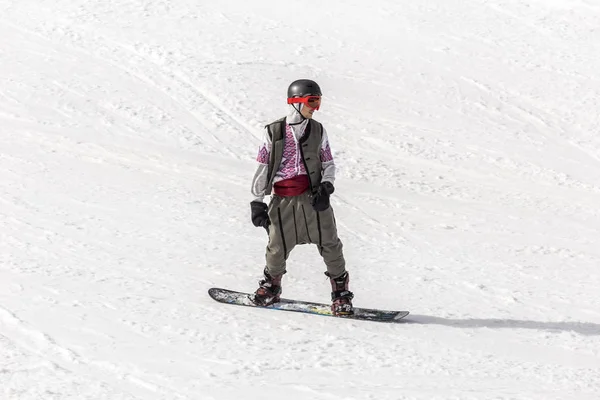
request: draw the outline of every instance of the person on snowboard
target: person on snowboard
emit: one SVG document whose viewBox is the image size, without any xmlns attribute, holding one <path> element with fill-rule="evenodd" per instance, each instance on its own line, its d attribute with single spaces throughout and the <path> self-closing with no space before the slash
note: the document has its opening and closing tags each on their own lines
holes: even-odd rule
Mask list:
<svg viewBox="0 0 600 400">
<path fill-rule="evenodd" d="M 270 235 L 266 251 L 266 266 L 263 271 L 264 277 L 260 282 L 253 299 L 256 304 L 266 306 L 279 301 L 282 290 L 282 278 L 286 271 L 286 261 L 295 246 L 308 243 L 316 244 L 327 268 L 326 274 L 330 279 L 332 290 L 332 311 L 334 315 L 353 315 L 353 293 L 348 290 L 349 275 L 346 270 L 341 241 L 338 237 L 334 215 L 329 198 L 334 192 L 335 166 L 326 130 L 322 124 L 313 119 L 313 113 L 320 108 L 322 92 L 318 84 L 312 80 L 302 79 L 290 83 L 286 97 L 291 110 L 288 116 L 277 120 L 265 126 L 264 142 L 259 149 L 257 159 L 259 164 L 252 183 L 251 221 L 257 227 L 264 227 Z M 263 202 L 265 195 L 272 195 L 268 206 Z"/>
</svg>

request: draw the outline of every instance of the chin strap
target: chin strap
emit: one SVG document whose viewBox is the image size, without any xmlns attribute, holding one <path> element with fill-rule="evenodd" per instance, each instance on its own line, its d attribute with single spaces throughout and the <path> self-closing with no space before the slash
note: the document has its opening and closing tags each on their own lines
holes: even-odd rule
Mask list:
<svg viewBox="0 0 600 400">
<path fill-rule="evenodd" d="M 301 118 L 300 122 L 288 124 L 291 125 L 297 125 L 303 123 L 307 118 L 303 116 L 300 110 L 300 104 L 298 108 L 293 104 L 292 103 L 292 107 L 297 111 Z"/>
</svg>

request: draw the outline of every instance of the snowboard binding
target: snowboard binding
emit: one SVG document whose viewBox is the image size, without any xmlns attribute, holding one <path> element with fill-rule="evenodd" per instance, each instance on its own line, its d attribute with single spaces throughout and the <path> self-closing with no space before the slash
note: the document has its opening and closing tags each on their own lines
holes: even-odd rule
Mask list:
<svg viewBox="0 0 600 400">
<path fill-rule="evenodd" d="M 332 278 L 328 272 L 324 273 L 329 277 L 332 287 L 332 304 L 331 309 L 334 316 L 348 316 L 354 314 L 354 309 L 352 304 L 352 300 L 354 296 L 352 292 L 348 290 L 349 278 L 348 271 L 336 278 Z"/>
<path fill-rule="evenodd" d="M 254 303 L 260 306 L 268 306 L 280 301 L 280 296 L 282 292 L 281 282 L 283 274 L 277 276 L 273 276 L 269 274 L 265 267 L 264 273 L 264 279 L 259 281 L 259 288 L 255 291 L 254 295 L 251 299 Z"/>
</svg>

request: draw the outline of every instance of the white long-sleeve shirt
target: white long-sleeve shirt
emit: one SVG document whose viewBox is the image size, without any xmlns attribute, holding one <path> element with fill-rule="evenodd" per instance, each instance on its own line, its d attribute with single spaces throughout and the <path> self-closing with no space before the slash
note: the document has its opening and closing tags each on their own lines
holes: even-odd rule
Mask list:
<svg viewBox="0 0 600 400">
<path fill-rule="evenodd" d="M 290 133 L 293 136 L 296 150 L 290 149 L 290 153 L 294 154 L 295 159 L 282 162 L 274 178 L 274 182 L 276 182 L 302 174 L 307 174 L 300 158 L 299 141 L 303 134 L 308 123 L 307 119 L 303 120 L 297 111 L 291 107 L 292 111 L 286 118 L 286 133 Z M 272 142 L 267 129 L 265 127 L 263 144 L 260 146 L 257 158 L 258 166 L 253 179 L 252 184 L 251 192 L 255 201 L 263 201 L 267 190 L 268 166 Z M 333 184 L 335 180 L 335 164 L 329 143 L 327 133 L 325 128 L 323 128 L 320 155 L 322 167 L 322 181 L 328 181 Z M 286 146 L 292 144 L 286 142 Z M 292 132 L 287 132 L 288 128 Z"/>
</svg>

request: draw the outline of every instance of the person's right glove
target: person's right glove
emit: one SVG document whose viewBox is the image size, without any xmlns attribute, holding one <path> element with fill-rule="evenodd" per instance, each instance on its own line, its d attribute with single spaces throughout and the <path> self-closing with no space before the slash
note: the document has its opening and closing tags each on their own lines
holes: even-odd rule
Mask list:
<svg viewBox="0 0 600 400">
<path fill-rule="evenodd" d="M 258 201 L 253 201 L 250 203 L 251 207 L 251 219 L 254 226 L 259 227 L 263 227 L 268 230 L 270 223 L 271 223 L 268 214 L 268 206 L 264 202 Z"/>
</svg>

